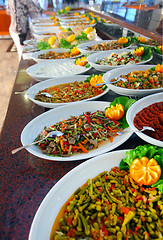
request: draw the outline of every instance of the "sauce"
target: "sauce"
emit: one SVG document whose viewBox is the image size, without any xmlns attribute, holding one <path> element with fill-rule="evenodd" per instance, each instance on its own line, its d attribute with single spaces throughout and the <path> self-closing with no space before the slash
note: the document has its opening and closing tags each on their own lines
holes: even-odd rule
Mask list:
<svg viewBox="0 0 163 240">
<path fill-rule="evenodd" d="M 141 111 L 137 113 L 134 119 L 134 125 L 137 129 L 141 130 L 143 127 L 144 126 L 148 126 L 153 128 L 155 129 L 154 133 L 153 131 L 145 130 L 143 133 L 153 138 L 158 140 L 163 141 L 163 102 L 157 102 L 153 104 L 152 104 L 147 107 L 142 109 Z"/>
</svg>

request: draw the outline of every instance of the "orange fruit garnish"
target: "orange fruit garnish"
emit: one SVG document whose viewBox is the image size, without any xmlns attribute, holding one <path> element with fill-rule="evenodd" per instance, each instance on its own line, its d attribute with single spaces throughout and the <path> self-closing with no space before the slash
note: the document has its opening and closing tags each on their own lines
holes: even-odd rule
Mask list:
<svg viewBox="0 0 163 240">
<path fill-rule="evenodd" d="M 161 169 L 160 167 L 154 158 L 150 159 L 150 160 L 146 157 L 142 157 L 140 160 L 137 158 L 134 160 L 130 166 L 130 174 L 133 179 L 138 183 L 142 185 L 150 185 L 155 183 L 156 182 L 157 182 L 161 175 Z"/>
</svg>

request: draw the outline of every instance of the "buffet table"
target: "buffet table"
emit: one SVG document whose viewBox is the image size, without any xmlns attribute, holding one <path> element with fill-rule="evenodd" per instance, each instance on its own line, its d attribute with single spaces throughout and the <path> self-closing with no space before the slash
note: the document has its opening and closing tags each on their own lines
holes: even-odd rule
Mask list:
<svg viewBox="0 0 163 240">
<path fill-rule="evenodd" d="M 22 94 L 16 96 L 15 92 L 21 92 L 27 89 L 32 85 L 38 83 L 25 72 L 25 69 L 35 63 L 31 60 L 24 61 L 22 58 L 18 71 L 11 97 L 5 121 L 1 133 L 0 156 L 1 193 L 0 194 L 1 215 L 0 222 L 1 227 L 0 238 L 2 240 L 6 239 L 15 240 L 27 240 L 31 224 L 37 210 L 42 201 L 51 188 L 68 172 L 75 167 L 86 160 L 59 162 L 61 161 L 51 161 L 35 157 L 26 150 L 25 149 L 13 155 L 11 153 L 12 150 L 20 146 L 21 146 L 20 136 L 23 129 L 30 121 L 39 115 L 49 110 L 35 104 L 28 99 Z M 143 145 L 147 143 L 142 140 L 134 133 L 126 142 L 114 150 L 132 149 L 139 145 Z M 120 95 L 118 95 L 111 91 L 108 92 L 108 93 L 98 100 L 101 101 L 106 101 L 110 102 Z M 92 69 L 85 74 L 91 74 L 98 72 Z"/>
</svg>

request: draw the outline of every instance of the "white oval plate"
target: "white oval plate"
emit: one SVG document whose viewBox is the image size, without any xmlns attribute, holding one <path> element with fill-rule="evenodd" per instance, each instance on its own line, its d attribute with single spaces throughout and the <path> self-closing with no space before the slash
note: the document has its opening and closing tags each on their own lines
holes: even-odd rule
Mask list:
<svg viewBox="0 0 163 240">
<path fill-rule="evenodd" d="M 70 171 L 59 180 L 53 187 L 45 197 L 38 209 L 33 220 L 30 231 L 28 240 L 41 240 L 50 239 L 50 235 L 54 221 L 63 205 L 72 195 L 75 191 L 85 183 L 86 183 L 88 179 L 92 179 L 93 178 L 104 171 L 110 171 L 114 166 L 118 167 L 121 160 L 126 157 L 126 150 L 121 150 L 119 151 L 114 151 L 91 159 L 79 165 Z"/>
<path fill-rule="evenodd" d="M 41 81 L 47 79 L 53 78 L 57 78 L 73 76 L 79 74 L 81 74 L 88 71 L 91 67 L 88 68 L 77 65 L 76 66 L 73 59 L 63 59 L 65 60 L 60 60 L 53 62 L 55 61 L 50 62 L 46 62 L 44 61 L 36 64 L 26 69 L 27 74 L 31 75 L 30 76 L 38 81 Z"/>
<path fill-rule="evenodd" d="M 127 66 L 112 70 L 109 71 L 104 74 L 103 77 L 104 80 L 110 89 L 118 94 L 122 95 L 133 96 L 137 96 L 139 97 L 144 96 L 158 92 L 159 92 L 163 91 L 163 88 L 153 89 L 129 89 L 115 86 L 110 82 L 113 78 L 117 78 L 121 75 L 123 74 L 126 75 L 132 71 L 132 72 L 135 70 L 144 71 L 151 68 L 157 66 L 155 65 L 138 65 L 134 64 L 134 65 Z"/>
<path fill-rule="evenodd" d="M 61 59 L 39 59 L 38 56 L 41 54 L 45 54 L 50 51 L 57 53 L 66 52 L 68 52 L 68 49 L 62 48 L 57 48 L 53 49 L 50 49 L 44 50 L 37 52 L 32 55 L 32 59 L 37 62 L 52 62 L 60 60 L 59 61 L 61 60 Z M 62 60 L 72 59 L 79 58 L 77 57 L 81 57 L 81 54 L 70 58 L 68 58 L 62 59 Z"/>
<path fill-rule="evenodd" d="M 80 75 L 76 76 L 68 77 L 61 78 L 51 79 L 43 81 L 32 86 L 27 90 L 27 94 L 28 98 L 36 104 L 47 108 L 54 108 L 59 107 L 63 105 L 68 105 L 72 104 L 72 102 L 68 103 L 48 103 L 39 101 L 34 99 L 35 96 L 39 91 L 49 87 L 54 86 L 60 84 L 68 83 L 78 81 L 78 82 L 86 80 L 86 78 L 90 75 Z M 109 88 L 106 88 L 103 93 L 95 97 L 94 97 L 80 101 L 77 102 L 82 102 L 94 100 L 99 99 L 97 98 L 101 97 L 109 91 Z"/>
<path fill-rule="evenodd" d="M 39 50 L 36 45 L 27 45 L 23 47 L 23 51 L 24 53 L 37 52 Z"/>
<path fill-rule="evenodd" d="M 127 112 L 127 117 L 126 115 L 127 121 L 129 125 L 138 136 L 145 141 L 151 144 L 158 146 L 163 147 L 163 142 L 155 139 L 146 135 L 142 132 L 138 131 L 138 129 L 134 126 L 133 122 L 136 114 L 146 107 L 154 103 L 163 101 L 163 93 L 156 93 L 158 94 L 153 94 L 149 96 L 143 98 L 137 101 L 131 106 Z"/>
<path fill-rule="evenodd" d="M 102 52 L 94 53 L 87 57 L 87 60 L 91 66 L 97 70 L 107 72 L 105 71 L 111 70 L 117 68 L 117 69 L 125 66 L 130 66 L 128 65 L 120 65 L 114 66 L 106 65 L 102 65 L 96 64 L 96 62 L 97 60 L 102 59 L 105 57 L 107 57 L 114 52 L 114 53 L 119 54 L 123 53 L 124 52 L 128 52 L 134 49 L 121 49 L 119 50 L 111 50 Z M 144 64 L 150 61 L 153 57 L 152 55 L 148 60 L 144 61 L 142 61 L 136 64 L 136 65 L 143 64 Z"/>
<path fill-rule="evenodd" d="M 96 51 L 86 50 L 87 48 L 93 45 L 101 43 L 109 42 L 113 42 L 115 40 L 103 40 L 101 41 L 92 41 L 85 43 L 80 44 L 79 43 L 78 48 L 80 51 L 81 52 L 84 54 L 90 54 L 98 52 L 102 52 L 107 51 L 109 50 L 100 51 Z M 125 47 L 121 49 L 125 49 L 130 47 L 129 45 L 128 47 L 125 48 Z M 115 50 L 110 50 L 113 51 Z M 116 39 L 115 41 L 117 41 Z"/>
<path fill-rule="evenodd" d="M 22 145 L 25 145 L 33 142 L 34 140 L 38 135 L 44 128 L 45 126 L 49 127 L 58 122 L 62 119 L 67 119 L 71 117 L 69 116 L 78 116 L 88 111 L 94 112 L 98 110 L 100 110 L 104 111 L 106 107 L 107 107 L 111 104 L 107 102 L 95 101 L 89 101 L 87 102 L 73 103 L 69 105 L 56 108 L 42 114 L 34 119 L 29 123 L 26 126 L 23 130 L 21 135 L 21 139 Z M 44 155 L 38 146 L 34 146 L 34 145 L 27 148 L 27 151 L 36 156 L 44 159 L 56 161 L 74 161 L 78 160 L 87 159 L 104 153 L 112 150 L 125 142 L 131 135 L 133 133 L 130 128 L 128 128 L 124 130 L 124 134 L 114 137 L 112 144 L 108 141 L 107 141 L 97 148 L 97 149 L 89 151 L 88 153 L 82 153 L 78 154 L 68 157 L 59 157 L 49 156 L 45 154 Z"/>
</svg>

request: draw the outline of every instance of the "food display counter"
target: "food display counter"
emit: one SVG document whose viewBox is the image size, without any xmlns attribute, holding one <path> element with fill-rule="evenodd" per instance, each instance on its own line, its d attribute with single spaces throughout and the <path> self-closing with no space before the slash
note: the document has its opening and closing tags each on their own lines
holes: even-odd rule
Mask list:
<svg viewBox="0 0 163 240">
<path fill-rule="evenodd" d="M 53 161 L 40 158 L 35 156 L 24 149 L 14 155 L 10 152 L 21 145 L 21 141 L 20 136 L 25 126 L 33 119 L 41 114 L 50 110 L 50 109 L 37 105 L 27 98 L 25 94 L 15 94 L 15 92 L 23 92 L 33 85 L 34 85 L 38 82 L 26 73 L 26 69 L 36 63 L 32 60 L 24 60 L 22 59 L 20 63 L 8 108 L 6 118 L 1 133 L 0 156 L 0 167 L 1 185 L 0 200 L 1 212 L 0 223 L 1 227 L 0 236 L 1 240 L 13 239 L 22 240 L 27 240 L 29 235 L 30 228 L 34 217 L 41 203 L 46 195 L 55 184 L 68 172 L 80 164 L 90 160 L 58 161 Z M 139 145 L 144 145 L 149 143 L 140 138 L 136 133 L 133 133 L 129 139 L 114 149 L 114 151 L 128 149 L 133 149 Z M 112 27 L 112 32 L 103 30 L 100 24 L 96 26 L 98 36 L 104 39 L 111 39 L 115 37 L 111 34 L 114 34 L 117 40 L 121 34 L 120 32 L 124 27 L 128 27 L 127 23 L 123 26 L 123 22 L 119 28 Z M 103 96 L 98 99 L 98 101 L 103 101 L 112 102 L 117 97 L 121 96 L 110 90 Z M 100 72 L 92 68 L 88 72 L 84 73 L 86 75 L 99 74 Z M 115 23 L 119 24 L 119 20 L 114 19 Z M 158 35 L 151 35 L 156 39 Z M 37 235 L 36 238 L 29 240 L 38 240 Z M 151 60 L 149 64 L 154 64 Z M 136 29 L 133 25 L 134 30 L 136 33 Z M 150 33 L 148 32 L 148 37 L 150 37 Z"/>
</svg>

